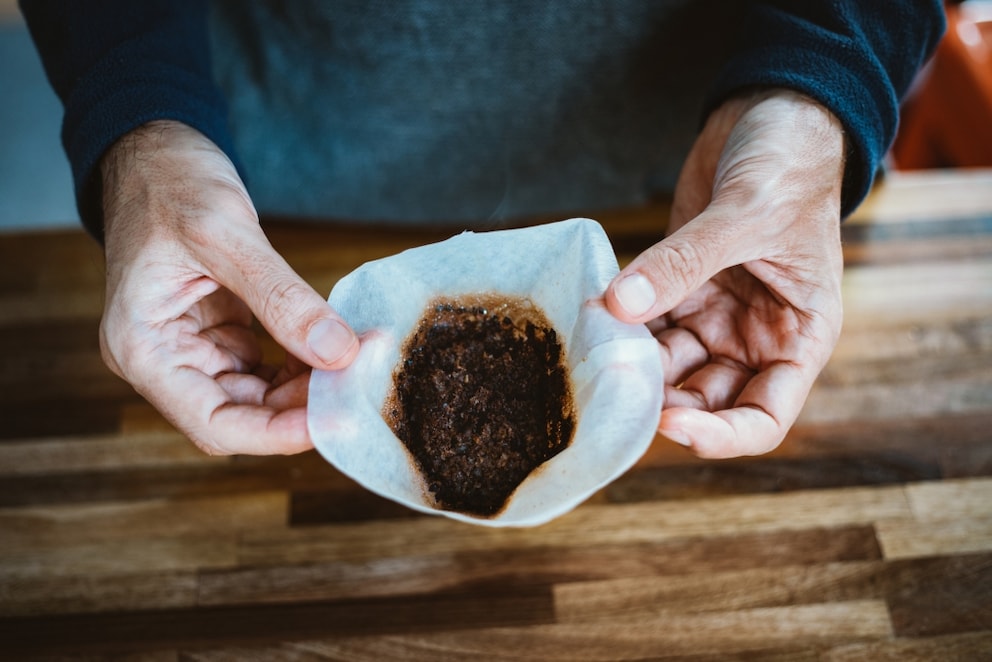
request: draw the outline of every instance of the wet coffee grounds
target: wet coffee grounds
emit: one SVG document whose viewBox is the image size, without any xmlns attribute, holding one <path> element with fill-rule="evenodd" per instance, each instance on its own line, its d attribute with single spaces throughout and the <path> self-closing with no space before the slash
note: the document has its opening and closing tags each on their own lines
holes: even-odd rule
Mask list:
<svg viewBox="0 0 992 662">
<path fill-rule="evenodd" d="M 544 314 L 527 300 L 487 299 L 464 301 L 433 301 L 402 349 L 401 362 L 394 374 L 394 389 L 382 413 L 398 438 L 406 445 L 423 475 L 438 507 L 479 516 L 493 516 L 502 509 L 513 492 L 533 470 L 568 446 L 573 433 L 575 418 L 569 378 L 560 341 Z"/>
</svg>

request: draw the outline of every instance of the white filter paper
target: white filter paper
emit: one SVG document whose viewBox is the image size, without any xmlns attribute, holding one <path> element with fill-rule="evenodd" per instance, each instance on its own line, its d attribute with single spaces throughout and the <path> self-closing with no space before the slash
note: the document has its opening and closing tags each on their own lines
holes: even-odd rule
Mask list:
<svg viewBox="0 0 992 662">
<path fill-rule="evenodd" d="M 601 296 L 618 270 L 615 254 L 602 227 L 591 219 L 574 219 L 529 228 L 460 234 L 449 239 L 365 264 L 336 283 L 328 301 L 361 337 L 361 349 L 354 363 L 340 371 L 315 371 L 311 377 L 308 408 L 309 432 L 318 451 L 336 468 L 371 491 L 416 510 L 487 526 L 536 526 L 568 512 L 630 468 L 650 446 L 659 420 L 664 392 L 659 346 L 645 326 L 618 322 L 606 309 Z M 404 344 L 434 299 L 496 294 L 528 299 L 545 312 L 564 347 L 575 405 L 576 425 L 571 445 L 536 469 L 516 490 L 499 514 L 485 518 L 438 508 L 412 456 L 381 415 Z"/>
</svg>

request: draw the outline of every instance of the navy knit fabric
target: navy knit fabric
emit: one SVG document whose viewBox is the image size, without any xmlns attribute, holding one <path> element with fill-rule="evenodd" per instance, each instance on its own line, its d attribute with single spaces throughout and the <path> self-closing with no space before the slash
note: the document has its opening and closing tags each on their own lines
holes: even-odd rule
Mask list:
<svg viewBox="0 0 992 662">
<path fill-rule="evenodd" d="M 65 108 L 61 139 L 71 165 L 80 215 L 88 230 L 97 237 L 102 237 L 98 163 L 101 156 L 119 137 L 147 122 L 158 119 L 174 119 L 195 127 L 233 157 L 233 143 L 227 127 L 225 100 L 212 79 L 205 3 L 195 0 L 102 0 L 98 3 L 63 0 L 21 1 L 21 7 L 50 81 Z"/>
<path fill-rule="evenodd" d="M 213 0 L 214 76 L 227 95 L 235 144 L 247 171 L 250 195 L 261 214 L 313 218 L 333 217 L 354 220 L 491 230 L 533 215 L 559 217 L 637 205 L 672 189 L 694 137 L 707 87 L 727 57 L 735 23 L 726 12 L 740 12 L 726 0 L 572 0 L 507 2 L 503 0 L 417 0 L 306 2 Z"/>
<path fill-rule="evenodd" d="M 507 80 L 490 80 L 496 93 L 482 99 L 468 86 L 462 98 L 451 95 L 473 79 L 448 77 L 440 67 L 458 63 L 467 69 L 489 52 L 507 55 L 515 78 L 535 77 L 531 88 L 563 83 L 609 84 L 608 96 L 626 101 L 623 107 L 600 103 L 593 89 L 579 89 L 578 100 L 561 115 L 568 121 L 586 106 L 601 116 L 583 124 L 555 126 L 556 116 L 543 116 L 548 131 L 528 133 L 522 117 L 508 119 L 516 130 L 490 135 L 504 153 L 522 159 L 524 179 L 554 170 L 547 183 L 565 190 L 562 199 L 539 200 L 545 190 L 521 191 L 514 213 L 547 212 L 541 205 L 570 200 L 589 207 L 601 190 L 601 207 L 636 201 L 638 178 L 661 177 L 664 163 L 649 156 L 667 149 L 681 157 L 691 142 L 691 132 L 653 133 L 650 124 L 667 118 L 642 110 L 640 97 L 622 97 L 621 84 L 656 92 L 647 102 L 694 112 L 694 127 L 721 100 L 749 86 L 782 86 L 808 94 L 828 107 L 844 124 L 850 149 L 842 208 L 846 215 L 864 198 L 897 126 L 899 99 L 943 32 L 943 11 L 939 1 L 780 0 L 776 2 L 548 3 L 443 3 L 421 0 L 419 4 L 452 16 L 439 29 L 416 2 L 376 4 L 364 1 L 322 5 L 333 18 L 336 7 L 351 20 L 328 52 L 343 42 L 361 43 L 360 30 L 370 30 L 369 44 L 382 44 L 382 60 L 372 56 L 347 79 L 333 61 L 322 66 L 343 87 L 325 90 L 329 97 L 350 90 L 352 103 L 338 119 L 340 127 L 361 127 L 371 142 L 377 126 L 442 149 L 433 162 L 411 153 L 397 166 L 421 175 L 419 181 L 365 157 L 360 131 L 327 145 L 353 159 L 348 168 L 326 179 L 328 189 L 339 183 L 341 190 L 296 211 L 382 219 L 397 209 L 414 209 L 413 219 L 444 213 L 432 201 L 448 202 L 430 189 L 436 179 L 464 177 L 472 161 L 446 162 L 446 142 L 423 142 L 425 132 L 453 133 L 451 101 L 519 109 L 529 89 Z M 265 112 L 253 115 L 249 97 L 230 98 L 236 112 L 229 123 L 228 105 L 215 80 L 218 69 L 211 60 L 211 37 L 243 49 L 222 58 L 221 77 L 256 86 L 251 93 L 265 107 L 265 84 L 290 92 L 303 89 L 269 66 L 292 55 L 312 55 L 290 29 L 302 3 L 219 3 L 235 19 L 210 31 L 205 3 L 192 0 L 106 0 L 96 4 L 63 0 L 21 0 L 21 6 L 52 84 L 65 106 L 62 139 L 73 170 L 81 218 L 96 237 L 102 233 L 97 162 L 108 147 L 127 131 L 153 119 L 176 119 L 197 128 L 229 154 L 249 180 L 302 179 L 322 164 L 307 161 L 294 172 L 265 167 L 274 159 L 289 167 L 292 155 L 320 146 L 321 126 L 306 124 L 322 114 L 314 97 L 271 101 Z M 377 123 L 379 117 L 395 117 L 382 107 L 404 98 L 374 97 L 371 92 L 395 89 L 407 60 L 433 76 L 436 95 L 429 88 L 418 92 L 425 99 L 445 99 L 445 107 L 434 108 L 443 122 L 390 126 Z M 713 37 L 694 52 L 676 33 L 644 29 L 650 6 L 662 5 L 675 16 L 688 16 Z M 622 76 L 624 61 L 605 54 L 608 48 L 627 49 L 638 62 L 656 60 L 657 69 Z M 633 158 L 650 161 L 623 182 L 592 162 L 600 156 L 625 168 Z M 526 162 L 536 142 L 555 132 L 572 134 L 546 152 L 550 165 Z M 251 195 L 270 207 L 295 193 L 257 180 Z M 421 182 L 427 204 L 420 210 L 399 189 Z M 539 62 L 519 56 L 529 41 L 544 54 Z M 700 84 L 699 99 L 687 106 L 674 97 L 695 91 L 691 81 Z M 573 39 L 558 39 L 568 20 L 578 23 Z M 416 52 L 417 42 L 427 36 L 435 52 Z M 454 209 L 454 217 L 486 209 L 482 206 Z M 590 160 L 583 163 L 575 145 L 592 149 Z M 486 151 L 460 137 L 451 145 Z M 294 123 L 293 111 L 310 111 L 310 119 Z M 290 136 L 283 152 L 273 151 L 281 136 Z M 249 157 L 243 167 L 236 153 L 239 144 Z M 486 12 L 497 12 L 487 36 Z M 626 140 L 610 150 L 611 133 Z M 294 26 L 303 31 L 321 28 L 311 22 Z M 376 72 L 391 72 L 393 79 L 374 80 Z M 497 143 L 515 139 L 522 144 L 513 149 Z M 409 17 L 405 25 L 389 26 L 399 16 Z M 512 20 L 529 22 L 514 32 Z M 308 181 L 300 192 L 321 188 Z M 478 16 L 454 15 L 474 8 Z M 665 69 L 677 71 L 674 77 L 657 73 Z M 462 197 L 472 198 L 470 180 Z M 302 61 L 298 69 L 322 64 Z M 507 155 L 506 169 L 517 166 Z"/>
<path fill-rule="evenodd" d="M 762 85 L 796 89 L 819 101 L 837 116 L 845 128 L 850 150 L 845 176 L 843 215 L 849 215 L 867 194 L 880 163 L 896 134 L 899 100 L 943 34 L 945 24 L 941 2 L 924 0 L 882 2 L 856 1 L 811 2 L 804 0 L 784 0 L 750 5 L 734 54 L 715 83 L 707 108 L 711 108 L 743 86 Z"/>
</svg>

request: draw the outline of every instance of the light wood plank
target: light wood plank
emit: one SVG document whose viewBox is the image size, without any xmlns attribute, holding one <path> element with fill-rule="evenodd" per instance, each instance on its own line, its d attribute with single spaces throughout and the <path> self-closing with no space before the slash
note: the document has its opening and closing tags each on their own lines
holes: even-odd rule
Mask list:
<svg viewBox="0 0 992 662">
<path fill-rule="evenodd" d="M 845 328 L 874 327 L 881 318 L 888 324 L 956 318 L 967 319 L 992 315 L 992 264 L 986 259 L 972 258 L 948 262 L 914 263 L 878 266 L 856 266 L 846 269 L 843 279 L 844 321 Z"/>
<path fill-rule="evenodd" d="M 881 183 L 846 222 L 857 224 L 881 224 L 911 220 L 928 220 L 963 217 L 992 212 L 992 169 L 984 168 L 956 169 L 887 172 Z"/>
<path fill-rule="evenodd" d="M 992 365 L 978 364 L 962 376 L 908 381 L 892 383 L 873 382 L 833 386 L 822 381 L 815 383 L 797 422 L 807 425 L 858 420 L 930 419 L 941 416 L 951 416 L 986 413 L 992 409 Z"/>
<path fill-rule="evenodd" d="M 0 616 L 31 616 L 135 610 L 185 608 L 193 607 L 196 603 L 198 581 L 196 572 L 191 570 L 112 575 L 84 573 L 61 575 L 4 578 L 0 583 Z"/>
<path fill-rule="evenodd" d="M 241 553 L 244 564 L 262 565 L 341 560 L 356 561 L 407 555 L 412 548 L 426 554 L 506 548 L 560 547 L 614 543 L 635 544 L 699 536 L 709 536 L 870 523 L 882 519 L 910 516 L 902 487 L 802 491 L 780 494 L 700 499 L 689 502 L 655 502 L 619 505 L 588 505 L 542 527 L 531 529 L 484 529 L 435 517 L 344 525 L 319 526 L 294 530 L 260 528 L 245 532 Z"/>
<path fill-rule="evenodd" d="M 89 437 L 71 436 L 6 441 L 0 444 L 0 476 L 14 476 L 73 473 L 91 471 L 147 467 L 216 465 L 228 462 L 230 458 L 209 456 L 200 451 L 184 436 L 172 430 L 167 431 L 119 435 L 98 435 Z"/>
<path fill-rule="evenodd" d="M 981 355 L 992 353 L 992 315 L 973 315 L 962 318 L 939 318 L 915 321 L 911 323 L 893 323 L 885 319 L 876 319 L 871 326 L 857 327 L 849 326 L 845 328 L 831 357 L 830 364 L 850 372 L 852 362 L 895 360 L 909 361 L 929 357 L 937 358 Z"/>
<path fill-rule="evenodd" d="M 112 581 L 113 577 L 122 575 L 153 574 L 165 572 L 234 567 L 238 561 L 236 533 L 202 537 L 171 537 L 70 544 L 57 547 L 46 546 L 11 550 L 0 548 L 0 584 L 21 580 L 44 579 L 58 579 L 68 577 L 100 577 Z"/>
<path fill-rule="evenodd" d="M 285 524 L 289 499 L 285 492 L 271 491 L 186 499 L 158 499 L 142 501 L 36 506 L 0 509 L 0 558 L 31 548 L 55 548 L 65 545 L 93 542 L 110 543 L 116 540 L 133 540 L 166 536 L 233 533 L 247 527 L 276 527 Z"/>
<path fill-rule="evenodd" d="M 886 559 L 901 559 L 988 551 L 992 551 L 992 516 L 984 517 L 974 516 L 940 521 L 921 521 L 917 519 L 906 519 L 884 520 L 876 524 L 879 543 Z"/>
<path fill-rule="evenodd" d="M 971 259 L 992 256 L 992 236 L 962 233 L 958 236 L 946 237 L 942 236 L 916 237 L 901 239 L 889 239 L 876 243 L 869 238 L 865 243 L 846 243 L 843 249 L 844 260 L 848 269 L 858 266 L 873 264 L 922 263 L 945 260 Z M 987 221 L 983 219 L 982 223 L 988 222 L 992 225 L 992 220 Z"/>
<path fill-rule="evenodd" d="M 880 544 L 887 559 L 897 559 L 977 552 L 992 550 L 992 479 L 962 479 L 922 483 L 905 486 L 913 517 L 879 521 L 876 525 Z"/>
<path fill-rule="evenodd" d="M 944 521 L 952 519 L 963 519 L 973 517 L 992 517 L 992 479 L 988 478 L 949 480 L 913 484 L 906 487 L 907 495 L 914 518 L 923 522 Z"/>
<path fill-rule="evenodd" d="M 556 617 L 559 622 L 570 623 L 638 618 L 648 615 L 681 614 L 711 611 L 728 611 L 824 602 L 835 602 L 884 598 L 879 583 L 874 580 L 882 570 L 882 562 L 867 561 L 863 562 L 821 564 L 805 566 L 760 567 L 728 572 L 693 573 L 669 577 L 643 576 L 601 581 L 568 582 L 555 585 L 553 589 Z"/>
</svg>

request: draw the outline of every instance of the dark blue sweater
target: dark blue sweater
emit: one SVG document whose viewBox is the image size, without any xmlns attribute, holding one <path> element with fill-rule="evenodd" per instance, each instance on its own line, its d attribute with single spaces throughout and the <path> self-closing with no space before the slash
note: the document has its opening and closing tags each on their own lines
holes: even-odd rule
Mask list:
<svg viewBox="0 0 992 662">
<path fill-rule="evenodd" d="M 641 59 L 671 58 L 671 52 L 630 44 L 634 38 L 649 40 L 651 32 L 638 29 L 639 3 L 599 4 L 604 13 L 554 45 L 555 75 L 541 78 L 539 69 L 520 57 L 521 42 L 543 47 L 544 35 L 571 34 L 568 21 L 595 13 L 587 2 L 525 3 L 503 11 L 488 36 L 484 11 L 499 11 L 499 4 L 473 4 L 480 19 L 457 14 L 463 4 L 411 0 L 382 20 L 371 21 L 364 3 L 340 2 L 340 29 L 329 42 L 327 58 L 354 56 L 357 49 L 346 50 L 356 31 L 369 30 L 368 42 L 386 52 L 382 62 L 364 62 L 347 78 L 336 68 L 310 87 L 334 83 L 328 94 L 353 99 L 324 113 L 355 133 L 345 142 L 329 142 L 321 157 L 331 162 L 340 151 L 357 164 L 313 181 L 341 189 L 308 205 L 287 206 L 290 212 L 384 219 L 421 204 L 399 190 L 420 188 L 429 199 L 414 220 L 448 215 L 461 221 L 492 204 L 462 204 L 476 192 L 470 179 L 448 199 L 430 188 L 439 178 L 457 186 L 475 158 L 489 151 L 484 138 L 446 138 L 462 116 L 478 123 L 480 115 L 452 115 L 451 107 L 466 99 L 487 108 L 486 123 L 500 105 L 507 77 L 534 77 L 537 86 L 577 84 L 567 74 L 601 68 L 603 82 L 625 77 L 618 64 L 600 52 L 618 44 L 641 50 Z M 93 235 L 101 236 L 99 158 L 119 136 L 153 119 L 176 119 L 197 128 L 230 155 L 250 184 L 263 212 L 296 195 L 293 189 L 266 187 L 265 179 L 305 180 L 323 161 L 310 162 L 285 174 L 264 168 L 266 161 L 287 164 L 306 136 L 313 134 L 317 151 L 321 127 L 297 127 L 288 112 L 295 108 L 320 119 L 313 100 L 298 99 L 295 106 L 264 96 L 267 83 L 290 95 L 296 88 L 283 82 L 277 65 L 293 53 L 293 31 L 271 26 L 276 19 L 300 23 L 299 14 L 265 3 L 228 3 L 226 14 L 236 18 L 212 33 L 205 2 L 190 0 L 106 0 L 97 4 L 60 0 L 21 0 L 22 8 L 52 85 L 66 107 L 61 137 L 72 167 L 81 218 Z M 780 86 L 803 92 L 828 107 L 844 125 L 849 145 L 842 213 L 850 213 L 864 197 L 897 128 L 898 102 L 944 30 L 942 6 L 937 0 L 888 2 L 781 0 L 775 2 L 723 3 L 726 13 L 714 13 L 720 2 L 680 3 L 697 7 L 693 22 L 712 21 L 700 30 L 718 36 L 718 43 L 701 43 L 698 36 L 658 33 L 686 57 L 658 65 L 688 71 L 655 102 L 674 107 L 676 94 L 695 88 L 685 84 L 700 53 L 714 53 L 715 67 L 699 66 L 702 94 L 694 103 L 694 125 L 726 97 L 751 86 Z M 587 162 L 569 171 L 564 164 L 581 148 L 616 162 L 637 156 L 637 111 L 610 106 L 611 122 L 568 123 L 582 108 L 583 93 L 572 90 L 551 98 L 565 109 L 545 119 L 549 137 L 564 116 L 569 135 L 541 152 L 532 134 L 519 128 L 491 133 L 497 143 L 507 135 L 527 136 L 516 152 L 502 144 L 496 158 L 534 178 L 560 167 L 560 181 L 549 178 L 546 189 L 524 190 L 506 207 L 515 213 L 547 212 L 562 201 L 545 193 L 558 185 L 578 207 L 637 202 L 617 176 L 595 172 L 588 186 L 579 180 L 594 169 Z M 375 98 L 368 90 L 403 90 L 402 76 L 415 75 L 423 86 L 437 68 L 499 52 L 507 63 L 486 62 L 490 88 L 472 87 L 474 79 L 443 72 L 418 100 Z M 249 77 L 256 86 L 251 102 L 266 109 L 249 119 L 231 118 L 209 50 L 218 33 L 224 47 L 255 41 L 227 61 L 221 77 L 229 83 Z M 446 106 L 393 128 L 381 144 L 366 149 L 362 141 L 383 123 L 382 104 L 428 103 L 436 97 Z M 413 136 L 408 148 L 442 152 L 422 157 L 403 154 L 396 171 L 380 155 L 398 149 L 396 136 Z M 266 122 L 300 130 L 301 137 L 277 153 L 268 145 L 279 141 L 263 132 Z M 648 127 L 641 142 L 662 141 L 650 150 L 669 149 L 682 157 L 690 139 L 655 137 Z M 509 92 L 500 121 L 511 128 L 528 120 Z M 599 146 L 612 136 L 592 136 L 593 128 L 630 137 L 612 152 Z M 637 74 L 617 83 L 648 88 L 663 79 Z M 653 162 L 625 177 L 647 179 L 664 168 Z M 511 49 L 505 46 L 519 17 L 527 19 Z M 444 12 L 443 29 L 418 24 Z M 415 42 L 442 54 L 424 56 L 409 45 Z M 235 110 L 250 108 L 240 96 L 232 100 Z M 450 157 L 460 146 L 469 155 L 461 160 Z M 453 52 L 445 44 L 460 41 L 467 47 Z M 673 14 L 692 10 L 671 2 Z M 299 191 L 319 189 L 309 179 Z M 582 194 L 602 189 L 600 199 Z M 250 157 L 242 166 L 238 147 Z M 399 15 L 406 26 L 389 26 Z M 257 43 L 281 42 L 267 50 Z M 405 179 L 404 168 L 421 179 Z M 534 5 L 530 13 L 518 11 L 524 5 Z M 426 143 L 421 133 L 437 133 Z M 407 59 L 420 68 L 404 68 Z"/>
</svg>

